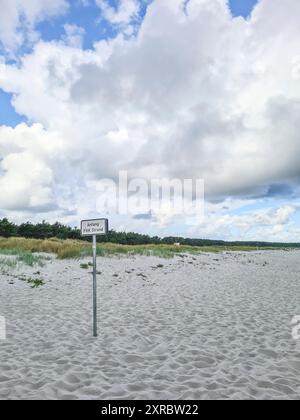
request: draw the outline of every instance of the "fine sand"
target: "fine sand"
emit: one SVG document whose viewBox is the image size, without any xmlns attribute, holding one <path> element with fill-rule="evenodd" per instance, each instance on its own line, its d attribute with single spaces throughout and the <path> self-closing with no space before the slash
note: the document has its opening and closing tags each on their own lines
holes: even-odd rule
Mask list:
<svg viewBox="0 0 300 420">
<path fill-rule="evenodd" d="M 21 265 L 0 276 L 0 316 L 5 317 L 7 325 L 7 340 L 0 340 L 0 399 L 300 399 L 300 342 L 292 338 L 292 318 L 300 313 L 300 252 L 294 251 L 288 252 L 271 252 L 207 254 L 196 256 L 180 256 L 167 260 L 151 257 L 111 258 L 98 258 L 98 274 L 99 338 L 92 338 L 92 270 L 80 268 L 81 261 L 47 261 L 44 267 L 28 267 Z M 46 285 L 33 289 L 24 278 L 43 278 Z"/>
</svg>

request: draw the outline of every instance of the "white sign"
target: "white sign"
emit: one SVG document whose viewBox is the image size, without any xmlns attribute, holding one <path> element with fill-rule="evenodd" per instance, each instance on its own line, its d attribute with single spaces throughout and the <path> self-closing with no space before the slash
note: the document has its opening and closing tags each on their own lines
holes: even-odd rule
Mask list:
<svg viewBox="0 0 300 420">
<path fill-rule="evenodd" d="M 108 220 L 106 219 L 96 219 L 94 220 L 85 220 L 81 222 L 81 232 L 82 236 L 104 235 L 108 234 Z"/>
</svg>

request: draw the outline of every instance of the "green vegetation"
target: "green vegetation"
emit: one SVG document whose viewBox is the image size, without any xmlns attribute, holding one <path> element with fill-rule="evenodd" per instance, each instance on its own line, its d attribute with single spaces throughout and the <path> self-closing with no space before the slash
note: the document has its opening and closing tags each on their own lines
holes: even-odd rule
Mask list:
<svg viewBox="0 0 300 420">
<path fill-rule="evenodd" d="M 87 270 L 89 268 L 89 264 L 82 263 L 81 265 L 80 263 L 80 268 L 83 269 Z"/>
<path fill-rule="evenodd" d="M 17 264 L 17 263 L 16 259 L 10 258 L 0 258 L 0 268 L 2 272 L 6 269 L 12 269 L 16 268 Z"/>
<path fill-rule="evenodd" d="M 50 259 L 48 257 L 37 255 L 32 254 L 34 253 L 28 252 L 21 252 L 17 257 L 17 261 L 18 261 L 32 267 L 35 265 L 40 265 L 38 266 L 42 267 L 45 265 L 45 261 Z"/>
<path fill-rule="evenodd" d="M 13 237 L 11 238 L 0 238 L 0 254 L 7 256 L 12 255 L 16 256 L 15 261 L 24 263 L 30 266 L 37 265 L 42 266 L 49 257 L 38 255 L 35 253 L 50 253 L 54 254 L 60 259 L 79 259 L 92 256 L 91 244 L 85 241 L 75 240 L 60 240 L 56 238 L 45 240 L 18 238 Z M 147 256 L 155 256 L 165 258 L 173 258 L 175 255 L 182 256 L 187 253 L 194 254 L 209 252 L 217 253 L 227 251 L 254 251 L 258 248 L 254 246 L 235 245 L 229 246 L 195 246 L 183 245 L 179 246 L 162 244 L 136 245 L 123 245 L 111 243 L 97 243 L 97 256 L 111 256 L 115 255 L 122 256 L 132 256 L 136 255 Z M 278 249 L 278 247 L 267 246 L 259 249 L 266 250 Z M 4 261 L 8 260 L 6 264 L 13 264 L 13 259 L 5 258 Z M 82 268 L 87 269 L 90 264 L 82 264 Z"/>
<path fill-rule="evenodd" d="M 45 284 L 43 280 L 41 279 L 34 279 L 30 278 L 26 280 L 29 285 L 30 283 L 31 287 L 32 288 L 38 288 L 44 285 Z"/>
<path fill-rule="evenodd" d="M 231 242 L 203 239 L 197 239 L 177 237 L 169 237 L 161 238 L 157 236 L 153 237 L 136 233 L 128 232 L 116 232 L 112 230 L 107 235 L 99 237 L 98 242 L 103 244 L 128 245 L 134 246 L 141 245 L 165 245 L 172 246 L 176 243 L 186 246 L 195 247 L 207 247 L 224 248 L 229 247 L 250 248 L 254 249 L 258 248 L 300 248 L 300 243 L 277 243 L 255 242 Z M 59 245 L 59 240 L 64 239 L 64 240 L 79 241 L 82 243 L 91 241 L 90 237 L 83 240 L 79 229 L 66 226 L 60 223 L 50 224 L 44 221 L 42 223 L 34 224 L 28 222 L 20 225 L 17 225 L 5 219 L 0 220 L 0 237 L 7 238 L 25 238 L 39 240 L 46 240 L 44 250 L 51 248 L 48 241 L 51 241 L 55 254 Z M 65 255 L 65 258 L 73 258 L 78 255 L 77 248 L 74 251 L 74 247 L 68 246 L 69 255 Z"/>
<path fill-rule="evenodd" d="M 90 238 L 86 239 L 81 238 L 80 230 L 57 223 L 51 225 L 45 222 L 37 224 L 26 223 L 18 226 L 5 219 L 1 219 L 0 224 L 0 254 L 5 256 L 12 255 L 16 256 L 15 262 L 10 259 L 4 259 L 1 265 L 12 266 L 18 262 L 22 262 L 30 266 L 37 265 L 42 266 L 47 258 L 35 253 L 49 253 L 54 254 L 60 259 L 68 259 L 88 257 L 92 257 Z M 194 254 L 205 252 L 244 251 L 281 249 L 300 248 L 300 244 L 271 243 L 255 242 L 230 242 L 172 237 L 162 238 L 130 233 L 110 231 L 108 235 L 98 237 L 97 256 L 128 255 L 135 255 L 156 256 L 166 258 L 171 258 L 175 255 L 179 255 L 187 253 Z M 173 244 L 181 244 L 179 246 Z"/>
<path fill-rule="evenodd" d="M 0 267 L 2 271 L 6 268 L 13 269 L 17 267 L 18 263 L 24 264 L 31 267 L 35 265 L 42 267 L 44 266 L 45 261 L 50 259 L 49 257 L 45 256 L 36 255 L 31 252 L 25 251 L 22 249 L 14 249 L 9 247 L 5 249 L 0 249 Z M 2 255 L 8 256 L 12 256 L 15 258 L 3 258 Z M 0 240 L 1 243 L 1 237 Z"/>
<path fill-rule="evenodd" d="M 34 278 L 23 276 L 19 276 L 18 279 L 29 284 L 33 289 L 38 288 L 44 285 L 45 285 L 45 283 L 43 279 L 38 278 Z"/>
</svg>

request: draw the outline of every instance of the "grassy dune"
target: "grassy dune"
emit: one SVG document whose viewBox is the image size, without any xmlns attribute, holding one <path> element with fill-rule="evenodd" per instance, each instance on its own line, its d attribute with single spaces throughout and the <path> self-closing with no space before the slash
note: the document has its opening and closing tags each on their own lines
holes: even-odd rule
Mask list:
<svg viewBox="0 0 300 420">
<path fill-rule="evenodd" d="M 29 265 L 36 263 L 35 259 L 40 259 L 32 253 L 53 253 L 60 259 L 66 259 L 79 258 L 92 255 L 91 244 L 85 241 L 73 240 L 62 240 L 55 238 L 44 240 L 17 238 L 0 238 L 0 254 L 5 255 L 15 255 Z M 178 254 L 187 253 L 195 254 L 203 252 L 212 252 L 216 253 L 226 251 L 250 251 L 257 250 L 257 247 L 243 246 L 218 246 L 200 247 L 184 246 L 162 245 L 121 245 L 109 243 L 101 243 L 97 245 L 97 255 L 101 256 L 124 255 L 142 255 L 149 256 L 151 255 L 160 257 L 171 258 Z M 271 248 L 259 248 L 262 249 L 273 249 Z"/>
</svg>

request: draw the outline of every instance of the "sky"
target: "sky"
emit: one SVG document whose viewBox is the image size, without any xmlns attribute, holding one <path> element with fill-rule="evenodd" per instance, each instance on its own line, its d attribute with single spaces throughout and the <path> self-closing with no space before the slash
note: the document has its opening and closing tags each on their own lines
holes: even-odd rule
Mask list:
<svg viewBox="0 0 300 420">
<path fill-rule="evenodd" d="M 15 222 L 48 220 L 61 222 L 76 226 L 83 219 L 101 216 L 110 218 L 111 228 L 163 236 L 174 235 L 231 240 L 253 240 L 298 242 L 300 235 L 299 177 L 300 127 L 300 28 L 298 22 L 300 4 L 298 0 L 63 0 L 0 0 L 0 217 L 7 217 Z M 189 219 L 173 212 L 165 204 L 142 211 L 141 205 L 134 214 L 120 214 L 111 202 L 112 191 L 105 191 L 110 205 L 101 212 L 104 180 L 117 180 L 120 171 L 128 171 L 129 180 L 176 179 L 203 179 L 205 184 L 205 217 Z"/>
</svg>

